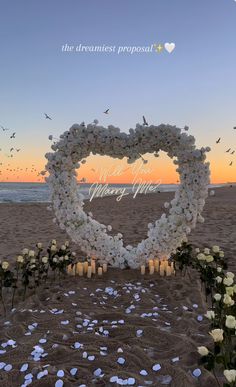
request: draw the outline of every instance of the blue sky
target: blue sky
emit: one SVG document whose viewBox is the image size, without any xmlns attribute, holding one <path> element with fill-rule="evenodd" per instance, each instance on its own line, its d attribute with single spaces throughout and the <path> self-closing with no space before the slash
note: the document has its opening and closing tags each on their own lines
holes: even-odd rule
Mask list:
<svg viewBox="0 0 236 387">
<path fill-rule="evenodd" d="M 83 121 L 90 122 L 96 117 L 102 125 L 113 124 L 126 130 L 142 120 L 143 113 L 151 124 L 170 123 L 181 127 L 187 124 L 197 139 L 198 145 L 212 145 L 212 160 L 214 171 L 223 161 L 227 167 L 228 160 L 223 152 L 228 145 L 236 148 L 236 132 L 232 129 L 236 124 L 235 104 L 236 100 L 236 0 L 203 0 L 199 1 L 187 0 L 112 0 L 78 0 L 22 1 L 0 0 L 0 43 L 1 53 L 0 76 L 0 124 L 13 128 L 17 133 L 17 145 L 25 150 L 18 162 L 23 162 L 26 157 L 33 162 L 40 160 L 44 164 L 44 154 L 49 148 L 48 135 L 53 133 L 56 137 L 74 123 Z M 65 44 L 142 46 L 173 41 L 177 46 L 172 54 L 166 52 L 147 54 L 63 53 L 60 48 Z M 9 147 L 9 140 L 0 131 L 0 148 Z M 236 159 L 235 164 L 230 170 L 231 180 L 236 180 Z M 43 118 L 44 111 L 52 116 L 54 120 L 48 121 Z M 222 145 L 216 146 L 214 141 L 222 135 Z M 110 107 L 110 116 L 104 116 L 103 109 Z"/>
</svg>

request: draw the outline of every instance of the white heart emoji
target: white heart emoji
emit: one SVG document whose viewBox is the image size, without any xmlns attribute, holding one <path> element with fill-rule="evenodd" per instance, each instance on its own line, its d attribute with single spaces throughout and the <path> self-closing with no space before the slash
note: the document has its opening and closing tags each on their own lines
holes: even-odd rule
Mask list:
<svg viewBox="0 0 236 387">
<path fill-rule="evenodd" d="M 171 42 L 173 43 L 168 43 L 167 41 L 164 46 L 167 52 L 170 53 L 175 49 L 175 43 Z"/>
</svg>

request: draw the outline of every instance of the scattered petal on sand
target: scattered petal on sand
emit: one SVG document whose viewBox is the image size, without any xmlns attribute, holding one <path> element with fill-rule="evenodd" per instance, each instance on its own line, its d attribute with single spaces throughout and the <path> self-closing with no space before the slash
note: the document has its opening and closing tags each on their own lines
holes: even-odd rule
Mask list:
<svg viewBox="0 0 236 387">
<path fill-rule="evenodd" d="M 62 377 L 64 377 L 64 371 L 63 370 L 59 370 L 57 373 L 57 376 L 61 378 Z"/>
<path fill-rule="evenodd" d="M 70 370 L 70 374 L 73 376 L 75 376 L 78 370 L 77 368 L 73 368 Z"/>
<path fill-rule="evenodd" d="M 149 373 L 145 370 L 141 370 L 140 373 L 140 375 L 145 376 L 149 375 L 147 374 Z"/>
<path fill-rule="evenodd" d="M 194 369 L 192 373 L 194 377 L 198 378 L 199 377 L 200 377 L 202 372 L 201 371 L 198 367 L 197 369 Z"/>
<path fill-rule="evenodd" d="M 101 368 L 99 368 L 94 371 L 94 376 L 99 377 L 102 373 L 102 372 Z"/>
<path fill-rule="evenodd" d="M 125 359 L 123 357 L 119 357 L 117 360 L 117 363 L 121 365 L 123 365 L 125 363 Z"/>
<path fill-rule="evenodd" d="M 154 365 L 153 365 L 152 369 L 154 370 L 152 371 L 159 371 L 161 369 L 161 365 L 158 363 Z"/>
<path fill-rule="evenodd" d="M 55 384 L 55 387 L 63 387 L 64 383 L 61 379 L 58 379 Z"/>
<path fill-rule="evenodd" d="M 29 365 L 27 364 L 29 363 L 25 363 L 21 366 L 20 371 L 23 372 L 27 371 Z"/>
<path fill-rule="evenodd" d="M 7 364 L 4 368 L 4 370 L 8 372 L 12 370 L 13 366 L 11 364 Z"/>
</svg>

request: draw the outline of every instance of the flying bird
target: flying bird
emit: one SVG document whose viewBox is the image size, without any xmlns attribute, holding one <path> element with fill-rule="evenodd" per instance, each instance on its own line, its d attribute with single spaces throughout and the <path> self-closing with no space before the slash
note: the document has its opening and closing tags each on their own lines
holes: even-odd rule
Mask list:
<svg viewBox="0 0 236 387">
<path fill-rule="evenodd" d="M 220 143 L 221 139 L 221 137 L 217 139 L 219 140 L 216 141 L 217 144 Z"/>
<path fill-rule="evenodd" d="M 50 117 L 45 113 L 44 112 L 45 118 L 46 119 L 52 120 L 52 118 Z"/>
<path fill-rule="evenodd" d="M 6 127 L 1 126 L 2 130 L 4 131 L 11 130 L 8 128 L 4 128 Z"/>
<path fill-rule="evenodd" d="M 232 156 L 235 152 L 235 151 L 234 149 L 231 153 Z"/>
<path fill-rule="evenodd" d="M 108 114 L 108 113 L 110 109 L 107 109 L 102 113 L 107 114 Z"/>
<path fill-rule="evenodd" d="M 16 149 L 17 152 L 21 151 L 19 150 L 21 149 Z"/>
<path fill-rule="evenodd" d="M 229 153 L 231 149 L 232 148 L 230 148 L 226 150 L 226 153 Z"/>
<path fill-rule="evenodd" d="M 11 152 L 15 149 L 13 148 L 11 148 L 10 151 Z"/>
<path fill-rule="evenodd" d="M 235 129 L 236 131 L 236 126 L 232 129 Z"/>
<path fill-rule="evenodd" d="M 14 132 L 10 137 L 11 139 L 14 138 L 15 138 L 16 133 Z"/>
<path fill-rule="evenodd" d="M 148 126 L 148 124 L 145 118 L 145 116 L 143 116 L 143 124 L 144 126 Z"/>
<path fill-rule="evenodd" d="M 233 162 L 232 160 L 229 165 L 230 166 L 232 166 Z"/>
</svg>

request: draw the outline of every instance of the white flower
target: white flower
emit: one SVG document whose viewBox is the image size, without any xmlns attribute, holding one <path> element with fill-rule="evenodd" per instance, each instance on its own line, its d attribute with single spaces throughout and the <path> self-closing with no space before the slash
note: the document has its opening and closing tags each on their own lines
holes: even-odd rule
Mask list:
<svg viewBox="0 0 236 387">
<path fill-rule="evenodd" d="M 227 287 L 225 288 L 226 294 L 230 295 L 228 296 L 233 296 L 234 292 L 234 287 L 230 286 L 232 287 Z"/>
<path fill-rule="evenodd" d="M 222 251 L 219 252 L 219 257 L 222 258 L 224 258 L 224 252 Z"/>
<path fill-rule="evenodd" d="M 235 382 L 236 378 L 236 370 L 232 369 L 230 370 L 224 370 L 224 372 L 223 372 L 225 377 L 229 383 Z"/>
<path fill-rule="evenodd" d="M 69 245 L 69 241 L 65 241 L 65 246 L 68 247 Z"/>
<path fill-rule="evenodd" d="M 224 285 L 229 286 L 231 286 L 234 282 L 233 278 L 229 277 L 225 277 L 223 281 Z"/>
<path fill-rule="evenodd" d="M 66 250 L 66 246 L 64 245 L 62 245 L 61 248 L 61 250 L 64 250 L 62 251 Z"/>
<path fill-rule="evenodd" d="M 207 311 L 207 313 L 205 315 L 208 319 L 213 320 L 215 317 L 215 312 L 213 311 Z"/>
<path fill-rule="evenodd" d="M 205 248 L 204 250 L 204 254 L 207 255 L 211 254 L 210 253 L 210 249 L 209 248 Z"/>
<path fill-rule="evenodd" d="M 206 260 L 206 256 L 202 253 L 200 253 L 197 255 L 197 259 L 203 261 L 205 261 Z"/>
<path fill-rule="evenodd" d="M 226 275 L 226 277 L 233 278 L 235 277 L 234 273 L 230 272 L 227 272 Z"/>
<path fill-rule="evenodd" d="M 222 283 L 222 279 L 223 281 L 222 277 L 218 276 L 216 278 L 217 283 Z"/>
<path fill-rule="evenodd" d="M 227 294 L 225 294 L 224 297 L 223 301 L 225 305 L 226 304 L 228 306 L 233 306 L 234 304 L 234 300 Z"/>
<path fill-rule="evenodd" d="M 22 251 L 23 256 L 24 255 L 27 255 L 29 252 L 30 251 L 26 248 L 25 247 Z"/>
<path fill-rule="evenodd" d="M 58 261 L 58 260 L 55 256 L 53 259 L 54 264 L 55 263 L 59 262 Z"/>
<path fill-rule="evenodd" d="M 24 260 L 23 256 L 18 256 L 17 259 L 17 263 L 23 263 L 24 261 Z"/>
<path fill-rule="evenodd" d="M 223 329 L 216 328 L 218 329 L 215 329 L 208 333 L 212 336 L 212 337 L 214 341 L 215 342 L 219 342 L 223 341 L 223 333 L 224 333 Z"/>
<path fill-rule="evenodd" d="M 28 253 L 29 257 L 34 257 L 35 253 L 33 250 L 30 250 Z"/>
<path fill-rule="evenodd" d="M 200 249 L 198 248 L 196 248 L 195 251 L 196 253 L 200 253 Z"/>
<path fill-rule="evenodd" d="M 54 238 L 51 242 L 52 245 L 56 245 L 57 243 L 55 239 Z"/>
<path fill-rule="evenodd" d="M 214 295 L 214 299 L 217 301 L 220 301 L 222 297 L 219 293 L 217 293 Z"/>
<path fill-rule="evenodd" d="M 209 263 L 213 261 L 214 259 L 212 255 L 207 255 L 206 258 L 206 262 Z"/>
<path fill-rule="evenodd" d="M 220 250 L 219 246 L 214 246 L 213 245 L 212 250 L 214 253 L 219 253 Z"/>
<path fill-rule="evenodd" d="M 217 267 L 217 272 L 220 273 L 222 272 L 222 268 L 221 267 Z"/>
<path fill-rule="evenodd" d="M 64 261 L 64 257 L 62 255 L 60 258 L 59 256 L 59 261 Z"/>
<path fill-rule="evenodd" d="M 9 267 L 9 263 L 7 261 L 3 261 L 1 267 L 2 265 L 2 269 L 4 270 L 7 270 Z"/>
<path fill-rule="evenodd" d="M 52 251 L 56 251 L 57 249 L 56 245 L 52 245 L 50 249 Z"/>
<path fill-rule="evenodd" d="M 37 247 L 38 249 L 42 249 L 42 243 L 38 242 L 40 243 L 37 243 Z"/>
<path fill-rule="evenodd" d="M 164 208 L 168 209 L 170 205 L 169 202 L 165 202 L 164 204 Z"/>
<path fill-rule="evenodd" d="M 31 258 L 30 262 L 31 264 L 36 262 L 36 259 L 35 258 Z"/>
<path fill-rule="evenodd" d="M 207 356 L 209 352 L 209 351 L 205 346 L 201 346 L 197 348 L 198 352 L 201 356 Z"/>
<path fill-rule="evenodd" d="M 68 255 L 65 255 L 64 259 L 66 260 L 70 260 L 69 259 Z"/>
<path fill-rule="evenodd" d="M 230 315 L 226 315 L 226 319 L 225 324 L 227 328 L 231 329 L 235 329 L 236 327 L 236 320 L 234 316 Z"/>
<path fill-rule="evenodd" d="M 48 262 L 48 257 L 44 256 L 43 258 L 42 256 L 42 262 L 45 264 L 49 263 Z"/>
</svg>

